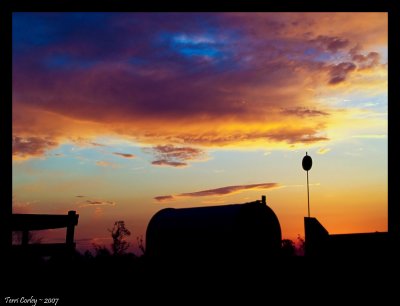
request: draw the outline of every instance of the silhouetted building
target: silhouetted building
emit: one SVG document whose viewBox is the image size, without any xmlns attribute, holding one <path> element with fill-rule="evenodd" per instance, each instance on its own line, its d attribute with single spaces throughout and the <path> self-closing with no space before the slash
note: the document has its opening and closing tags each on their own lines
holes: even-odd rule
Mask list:
<svg viewBox="0 0 400 306">
<path fill-rule="evenodd" d="M 386 232 L 364 233 L 340 234 L 329 234 L 329 233 L 316 218 L 308 217 L 304 217 L 305 231 L 305 256 L 349 256 L 390 255 L 398 254 L 399 237 Z"/>
<path fill-rule="evenodd" d="M 265 196 L 261 200 L 248 203 L 205 207 L 186 208 L 180 209 L 167 208 L 159 211 L 153 216 L 148 225 L 146 235 L 146 255 L 152 258 L 192 258 L 237 257 L 246 256 L 257 257 L 274 256 L 279 254 L 281 243 L 281 230 L 279 220 L 271 208 L 266 205 Z"/>
</svg>

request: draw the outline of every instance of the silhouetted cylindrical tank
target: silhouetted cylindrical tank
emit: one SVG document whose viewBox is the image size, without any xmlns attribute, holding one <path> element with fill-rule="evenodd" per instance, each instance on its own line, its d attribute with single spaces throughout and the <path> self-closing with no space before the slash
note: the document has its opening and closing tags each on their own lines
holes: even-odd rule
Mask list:
<svg viewBox="0 0 400 306">
<path fill-rule="evenodd" d="M 281 230 L 279 220 L 271 208 L 267 206 L 264 200 L 241 204 L 176 209 L 170 208 L 162 209 L 153 216 L 148 225 L 146 235 L 146 256 L 154 258 L 183 258 L 227 256 L 231 257 L 252 256 L 274 256 L 279 254 L 281 243 Z"/>
</svg>

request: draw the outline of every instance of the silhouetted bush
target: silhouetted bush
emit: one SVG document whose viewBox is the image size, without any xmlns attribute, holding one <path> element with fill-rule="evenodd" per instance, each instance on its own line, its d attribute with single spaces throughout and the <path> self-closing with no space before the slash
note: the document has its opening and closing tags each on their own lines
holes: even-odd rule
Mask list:
<svg viewBox="0 0 400 306">
<path fill-rule="evenodd" d="M 282 240 L 281 251 L 281 255 L 285 257 L 291 256 L 295 256 L 296 254 L 296 250 L 295 245 L 293 241 L 289 239 L 284 239 Z"/>
</svg>

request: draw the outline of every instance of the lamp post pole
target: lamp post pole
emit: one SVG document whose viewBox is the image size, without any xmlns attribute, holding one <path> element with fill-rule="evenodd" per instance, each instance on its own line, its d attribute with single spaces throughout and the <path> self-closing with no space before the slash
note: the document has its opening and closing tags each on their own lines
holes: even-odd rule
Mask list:
<svg viewBox="0 0 400 306">
<path fill-rule="evenodd" d="M 308 217 L 310 217 L 310 212 L 309 197 L 309 183 L 308 174 L 308 170 L 307 172 L 307 191 L 308 207 Z"/>
<path fill-rule="evenodd" d="M 308 217 L 310 217 L 310 212 L 309 195 L 309 182 L 308 171 L 311 169 L 312 165 L 312 160 L 310 156 L 309 157 L 307 152 L 306 151 L 306 156 L 303 157 L 302 164 L 303 169 L 307 172 L 307 190 L 308 208 Z"/>
</svg>

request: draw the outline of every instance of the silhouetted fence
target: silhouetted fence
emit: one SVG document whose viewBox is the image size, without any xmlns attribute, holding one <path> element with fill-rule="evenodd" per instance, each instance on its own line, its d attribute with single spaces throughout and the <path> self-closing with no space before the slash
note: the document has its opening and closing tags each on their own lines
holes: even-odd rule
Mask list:
<svg viewBox="0 0 400 306">
<path fill-rule="evenodd" d="M 74 232 L 75 227 L 78 223 L 79 214 L 78 216 L 75 211 L 69 211 L 67 215 L 28 214 L 12 214 L 12 231 L 22 231 L 22 243 L 19 245 L 12 245 L 12 253 L 17 253 L 32 254 L 41 256 L 71 254 L 75 251 Z M 38 230 L 54 229 L 67 227 L 65 243 L 30 244 L 29 243 L 29 231 Z"/>
</svg>

